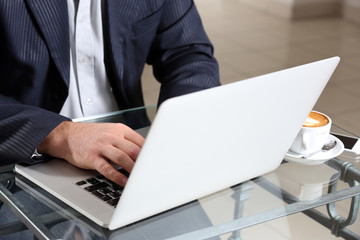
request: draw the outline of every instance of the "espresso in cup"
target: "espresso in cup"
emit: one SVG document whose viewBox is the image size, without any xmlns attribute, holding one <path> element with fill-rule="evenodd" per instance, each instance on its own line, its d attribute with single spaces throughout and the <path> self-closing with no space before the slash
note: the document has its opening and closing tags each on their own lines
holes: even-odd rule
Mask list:
<svg viewBox="0 0 360 240">
<path fill-rule="evenodd" d="M 290 148 L 291 151 L 298 154 L 305 155 L 310 154 L 319 150 L 320 150 L 327 141 L 329 136 L 332 122 L 330 118 L 326 115 L 322 113 L 315 111 L 311 111 L 311 112 L 306 119 L 302 127 Z"/>
<path fill-rule="evenodd" d="M 312 111 L 307 118 L 303 125 L 303 127 L 321 127 L 327 125 L 330 121 L 328 117 L 323 114 L 318 112 Z"/>
</svg>

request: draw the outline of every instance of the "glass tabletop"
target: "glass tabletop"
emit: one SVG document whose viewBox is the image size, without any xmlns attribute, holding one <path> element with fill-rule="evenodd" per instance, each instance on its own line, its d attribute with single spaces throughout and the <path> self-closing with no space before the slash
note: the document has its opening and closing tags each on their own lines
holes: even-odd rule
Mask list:
<svg viewBox="0 0 360 240">
<path fill-rule="evenodd" d="M 1 207 L 1 218 L 7 218 L 7 222 L 0 226 L 0 236 L 15 236 L 19 234 L 35 235 L 39 239 L 144 239 L 227 239 L 232 240 L 265 238 L 270 239 L 294 239 L 293 221 L 301 221 L 300 226 L 308 221 L 317 223 L 328 237 L 323 239 L 331 239 L 331 236 L 340 236 L 346 239 L 360 239 L 356 219 L 358 212 L 360 188 L 357 184 L 360 180 L 360 162 L 357 157 L 344 154 L 323 163 L 315 165 L 306 165 L 284 160 L 280 167 L 274 171 L 181 206 L 128 226 L 112 231 L 99 226 L 53 196 L 24 178 L 12 172 L 12 166 L 0 166 L 0 199 L 5 205 Z M 74 121 L 101 122 L 123 122 L 134 128 L 141 128 L 149 125 L 156 114 L 156 105 L 148 107 L 116 112 L 88 118 L 77 119 Z M 348 135 L 352 134 L 335 126 L 331 131 Z M 306 231 L 299 233 L 302 237 L 297 239 L 306 239 Z"/>
</svg>

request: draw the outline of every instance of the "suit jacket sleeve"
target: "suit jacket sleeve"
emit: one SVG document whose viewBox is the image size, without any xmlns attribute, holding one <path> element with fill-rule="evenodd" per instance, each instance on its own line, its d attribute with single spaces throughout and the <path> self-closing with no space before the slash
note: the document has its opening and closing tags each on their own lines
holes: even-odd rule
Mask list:
<svg viewBox="0 0 360 240">
<path fill-rule="evenodd" d="M 39 160 L 31 159 L 32 154 L 36 148 L 51 131 L 59 124 L 63 121 L 68 119 L 57 114 L 40 108 L 22 104 L 20 104 L 16 101 L 8 97 L 6 97 L 0 94 L 0 165 L 10 163 L 18 162 L 33 163 Z"/>
<path fill-rule="evenodd" d="M 218 66 L 217 62 L 213 56 L 213 47 L 205 32 L 199 15 L 195 5 L 192 0 L 173 1 L 171 0 L 164 5 L 162 16 L 147 62 L 153 65 L 155 77 L 161 82 L 161 90 L 159 98 L 159 103 L 169 98 L 180 95 L 220 85 L 218 71 Z"/>
</svg>

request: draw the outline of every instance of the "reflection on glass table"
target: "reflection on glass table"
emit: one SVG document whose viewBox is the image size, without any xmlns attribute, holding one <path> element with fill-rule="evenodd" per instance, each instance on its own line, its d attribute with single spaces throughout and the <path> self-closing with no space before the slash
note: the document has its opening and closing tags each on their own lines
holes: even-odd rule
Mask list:
<svg viewBox="0 0 360 240">
<path fill-rule="evenodd" d="M 0 237 L 11 236 L 22 233 L 29 237 L 33 235 L 41 239 L 71 239 L 81 236 L 85 239 L 227 239 L 232 240 L 265 238 L 270 239 L 336 239 L 335 234 L 347 239 L 360 239 L 359 224 L 355 221 L 358 211 L 360 189 L 357 183 L 360 179 L 359 160 L 341 155 L 323 163 L 311 166 L 285 161 L 275 171 L 237 185 L 163 213 L 114 231 L 110 231 L 99 226 L 28 180 L 13 173 L 10 167 L 2 167 L 0 177 L 0 200 L 6 204 L 1 207 L 1 212 L 5 208 L 9 209 L 9 220 L 6 224 L 0 225 Z M 113 113 L 95 118 L 78 120 L 91 122 L 100 121 L 126 122 L 130 120 L 136 129 L 151 123 L 157 109 L 153 106 L 129 111 Z M 301 232 L 297 231 L 301 225 L 306 226 L 305 230 Z M 133 118 L 140 119 L 136 122 L 132 122 Z M 343 131 L 334 127 L 333 131 Z M 10 215 L 11 211 L 17 215 Z"/>
</svg>

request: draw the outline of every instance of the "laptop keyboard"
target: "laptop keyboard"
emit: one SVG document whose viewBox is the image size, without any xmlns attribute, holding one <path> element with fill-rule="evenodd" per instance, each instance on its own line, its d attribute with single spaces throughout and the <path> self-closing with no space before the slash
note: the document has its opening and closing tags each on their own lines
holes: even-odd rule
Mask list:
<svg viewBox="0 0 360 240">
<path fill-rule="evenodd" d="M 117 204 L 121 196 L 123 189 L 123 187 L 107 179 L 102 175 L 98 175 L 98 176 L 82 180 L 75 183 L 77 186 L 93 195 L 102 200 L 111 206 L 116 207 Z M 129 175 L 130 174 L 123 169 L 119 169 L 119 172 L 123 174 L 128 177 Z"/>
</svg>

